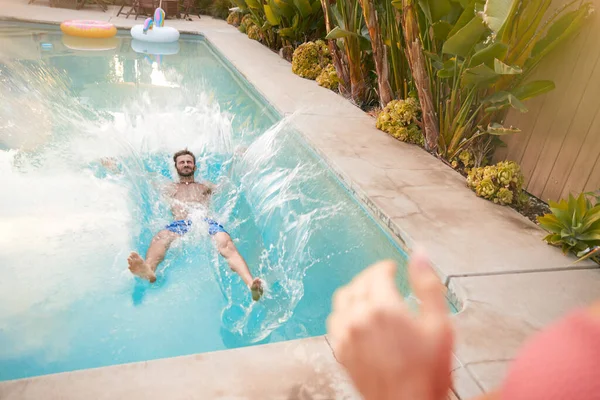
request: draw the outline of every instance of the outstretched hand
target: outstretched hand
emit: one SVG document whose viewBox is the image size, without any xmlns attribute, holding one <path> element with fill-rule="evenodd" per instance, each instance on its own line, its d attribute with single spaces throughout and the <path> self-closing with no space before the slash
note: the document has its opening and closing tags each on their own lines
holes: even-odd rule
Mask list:
<svg viewBox="0 0 600 400">
<path fill-rule="evenodd" d="M 412 256 L 408 268 L 410 283 L 414 293 L 420 301 L 420 311 L 416 316 L 411 312 L 395 286 L 396 265 L 390 261 L 381 262 L 370 267 L 357 276 L 350 284 L 336 292 L 333 303 L 333 311 L 327 322 L 328 335 L 337 359 L 346 369 L 358 390 L 366 400 L 445 400 L 451 384 L 451 355 L 453 343 L 453 333 L 445 296 L 445 288 L 432 269 L 426 256 L 420 252 Z"/>
</svg>

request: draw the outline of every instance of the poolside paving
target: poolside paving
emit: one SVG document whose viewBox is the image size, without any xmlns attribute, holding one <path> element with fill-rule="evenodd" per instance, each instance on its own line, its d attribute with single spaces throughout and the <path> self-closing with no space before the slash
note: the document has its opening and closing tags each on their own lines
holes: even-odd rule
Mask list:
<svg viewBox="0 0 600 400">
<path fill-rule="evenodd" d="M 478 198 L 465 186 L 464 178 L 443 163 L 419 148 L 402 143 L 377 130 L 374 119 L 340 96 L 292 73 L 290 64 L 273 52 L 242 34 L 224 22 L 204 17 L 191 21 L 167 20 L 166 24 L 182 31 L 203 34 L 276 109 L 290 121 L 357 197 L 408 250 L 419 244 L 427 248 L 437 272 L 449 288 L 451 296 L 460 303 L 461 312 L 454 316 L 457 336 L 454 373 L 456 394 L 463 399 L 491 390 L 498 385 L 518 348 L 528 336 L 572 309 L 589 303 L 600 296 L 600 269 L 592 262 L 569 266 L 574 260 L 542 242 L 544 231 L 513 210 Z M 15 398 L 25 398 L 30 393 L 52 387 L 67 399 L 73 384 L 82 377 L 110 386 L 126 372 L 134 383 L 120 389 L 123 396 L 153 374 L 154 369 L 167 368 L 197 374 L 180 385 L 206 391 L 206 398 L 245 398 L 234 387 L 249 382 L 226 372 L 238 364 L 240 360 L 254 360 L 251 367 L 260 366 L 260 358 L 268 358 L 270 366 L 260 371 L 266 378 L 255 385 L 265 394 L 254 398 L 357 398 L 348 385 L 347 379 L 335 361 L 323 337 L 186 357 L 54 375 L 0 384 L 0 398 L 8 392 Z M 42 0 L 28 6 L 25 0 L 0 0 L 0 17 L 41 22 L 58 23 L 69 18 L 106 20 L 124 29 L 142 22 L 115 16 L 117 8 L 111 6 L 105 14 L 96 7 L 78 11 L 49 8 Z M 323 364 L 311 365 L 280 350 L 294 345 L 320 356 Z M 309 386 L 313 397 L 293 392 L 294 383 L 301 386 L 318 377 L 323 378 L 322 397 L 315 386 Z M 203 368 L 208 368 L 214 379 L 202 380 Z M 169 389 L 166 380 L 160 392 Z M 326 391 L 337 386 L 338 392 Z"/>
</svg>

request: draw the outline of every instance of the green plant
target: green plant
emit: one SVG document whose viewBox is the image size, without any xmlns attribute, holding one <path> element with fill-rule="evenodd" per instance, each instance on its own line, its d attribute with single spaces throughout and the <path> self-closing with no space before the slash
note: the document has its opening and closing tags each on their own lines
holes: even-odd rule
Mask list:
<svg viewBox="0 0 600 400">
<path fill-rule="evenodd" d="M 209 8 L 209 14 L 217 18 L 224 19 L 228 18 L 229 10 L 232 6 L 231 0 L 212 0 L 211 4 Z"/>
<path fill-rule="evenodd" d="M 467 178 L 467 186 L 473 190 L 477 196 L 482 197 L 501 205 L 506 205 L 517 204 L 522 198 L 522 188 L 524 181 L 524 177 L 518 164 L 511 161 L 500 162 L 495 165 L 483 167 L 473 168 L 469 171 Z"/>
<path fill-rule="evenodd" d="M 418 118 L 420 113 L 419 102 L 414 98 L 409 98 L 405 100 L 394 100 L 387 104 L 385 108 L 380 112 L 377 118 L 376 127 L 381 130 L 402 141 L 423 146 L 424 144 L 424 138 L 418 124 Z"/>
<path fill-rule="evenodd" d="M 224 19 L 228 18 L 229 12 L 230 7 L 231 8 L 232 4 L 230 0 L 199 0 L 197 3 L 198 11 L 204 14 L 207 14 L 220 19 Z"/>
<path fill-rule="evenodd" d="M 340 93 L 348 95 L 357 104 L 362 106 L 367 103 L 369 82 L 367 78 L 368 64 L 366 60 L 367 53 L 372 61 L 370 40 L 368 30 L 364 23 L 360 2 L 355 0 L 337 0 L 333 2 L 326 0 L 321 0 L 322 5 L 326 19 L 327 34 L 326 38 L 330 41 L 330 50 L 333 46 L 333 63 L 340 78 Z"/>
<path fill-rule="evenodd" d="M 386 48 L 381 33 L 381 28 L 376 7 L 375 0 L 358 0 L 361 6 L 365 23 L 369 34 L 373 59 L 375 66 L 379 101 L 381 108 L 393 100 L 393 96 L 391 86 L 389 80 L 389 66 Z"/>
<path fill-rule="evenodd" d="M 386 52 L 389 65 L 389 83 L 391 87 L 394 98 L 405 98 L 409 96 L 409 93 L 415 89 L 412 82 L 412 78 L 405 52 L 403 35 L 401 23 L 401 14 L 391 1 L 384 1 L 379 11 L 382 37 L 386 46 Z"/>
<path fill-rule="evenodd" d="M 406 57 L 411 70 L 414 84 L 417 90 L 422 113 L 423 126 L 425 139 L 425 148 L 429 151 L 433 152 L 437 151 L 439 132 L 438 122 L 435 112 L 435 107 L 431 90 L 421 38 L 422 34 L 419 30 L 419 19 L 417 13 L 417 3 L 413 0 L 395 0 L 391 3 L 402 10 L 401 21 L 405 41 Z"/>
<path fill-rule="evenodd" d="M 591 258 L 599 261 L 598 251 L 595 247 L 600 246 L 600 204 L 593 205 L 583 192 L 576 198 L 570 194 L 568 201 L 563 199 L 558 203 L 551 201 L 549 204 L 551 213 L 538 218 L 539 224 L 550 233 L 543 239 L 548 243 L 562 248 L 563 253 L 572 252 L 583 258 Z"/>
<path fill-rule="evenodd" d="M 233 0 L 233 1 L 243 13 L 248 13 L 242 20 L 239 30 L 245 33 L 251 33 L 252 39 L 259 40 L 269 48 L 276 49 L 280 47 L 281 41 L 277 35 L 272 25 L 268 22 L 264 7 L 265 7 L 261 0 Z M 254 29 L 250 29 L 251 24 L 258 28 L 258 32 Z"/>
<path fill-rule="evenodd" d="M 238 7 L 251 13 L 256 24 L 260 29 L 269 47 L 278 49 L 283 45 L 297 45 L 305 41 L 316 39 L 323 36 L 324 28 L 323 15 L 320 4 L 320 0 L 232 0 Z"/>
<path fill-rule="evenodd" d="M 247 33 L 246 31 L 248 38 L 249 38 L 253 40 L 260 41 L 261 39 L 261 30 L 255 25 L 250 25 L 247 29 Z"/>
<path fill-rule="evenodd" d="M 329 54 L 329 50 L 326 44 L 323 41 L 319 40 L 315 42 L 307 42 L 301 45 L 294 51 L 292 59 L 292 72 L 295 74 L 308 79 L 316 79 L 325 67 L 331 62 L 331 58 Z"/>
<path fill-rule="evenodd" d="M 325 67 L 316 79 L 318 85 L 329 89 L 334 91 L 338 91 L 339 83 L 340 81 L 334 66 L 330 63 Z"/>
<path fill-rule="evenodd" d="M 238 27 L 240 26 L 241 22 L 243 16 L 241 12 L 233 11 L 228 15 L 227 20 L 226 20 L 228 24 Z"/>
<path fill-rule="evenodd" d="M 238 30 L 243 33 L 247 33 L 247 31 L 249 27 L 255 25 L 253 17 L 251 14 L 247 14 L 242 17 Z"/>
<path fill-rule="evenodd" d="M 465 168 L 469 168 L 475 165 L 475 157 L 472 151 L 468 150 L 464 150 L 459 154 L 458 158 L 464 167 Z"/>
<path fill-rule="evenodd" d="M 543 18 L 553 0 L 466 0 L 462 1 L 444 0 L 423 0 L 419 2 L 421 16 L 419 20 L 421 37 L 427 58 L 429 83 L 416 80 L 417 88 L 432 89 L 439 126 L 438 153 L 450 161 L 481 137 L 489 135 L 501 135 L 519 131 L 500 125 L 507 108 L 512 107 L 522 112 L 528 111 L 521 102 L 552 90 L 555 85 L 550 81 L 524 82 L 543 58 L 559 44 L 578 31 L 591 11 L 591 4 L 571 1 L 561 7 L 544 23 Z M 402 0 L 394 0 L 392 4 L 399 4 Z"/>
</svg>

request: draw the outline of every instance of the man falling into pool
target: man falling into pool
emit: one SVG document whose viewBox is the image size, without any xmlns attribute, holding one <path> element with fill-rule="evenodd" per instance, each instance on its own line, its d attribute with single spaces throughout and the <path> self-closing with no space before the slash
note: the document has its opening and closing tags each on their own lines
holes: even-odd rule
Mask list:
<svg viewBox="0 0 600 400">
<path fill-rule="evenodd" d="M 171 200 L 171 210 L 175 220 L 154 236 L 147 251 L 145 261 L 137 252 L 133 252 L 128 256 L 129 269 L 134 275 L 152 282 L 156 280 L 155 272 L 157 267 L 163 260 L 172 242 L 189 231 L 192 224 L 188 214 L 193 209 L 199 206 L 208 209 L 209 202 L 215 186 L 208 182 L 199 183 L 194 180 L 194 176 L 196 169 L 196 160 L 194 154 L 186 149 L 175 153 L 173 158 L 180 182 L 169 184 L 165 191 Z M 208 232 L 213 238 L 219 252 L 226 260 L 232 270 L 238 274 L 250 290 L 253 300 L 258 301 L 263 293 L 263 282 L 258 278 L 253 278 L 245 261 L 236 248 L 230 236 L 219 223 L 209 218 L 203 218 L 208 224 Z"/>
</svg>

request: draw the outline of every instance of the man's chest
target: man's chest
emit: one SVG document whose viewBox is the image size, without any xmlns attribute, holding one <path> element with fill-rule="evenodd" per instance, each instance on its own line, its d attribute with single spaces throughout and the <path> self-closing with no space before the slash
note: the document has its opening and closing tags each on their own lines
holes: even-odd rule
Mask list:
<svg viewBox="0 0 600 400">
<path fill-rule="evenodd" d="M 208 187 L 204 185 L 195 183 L 197 184 L 176 184 L 174 190 L 172 197 L 177 200 L 184 202 L 203 202 L 209 197 L 210 191 Z"/>
</svg>

